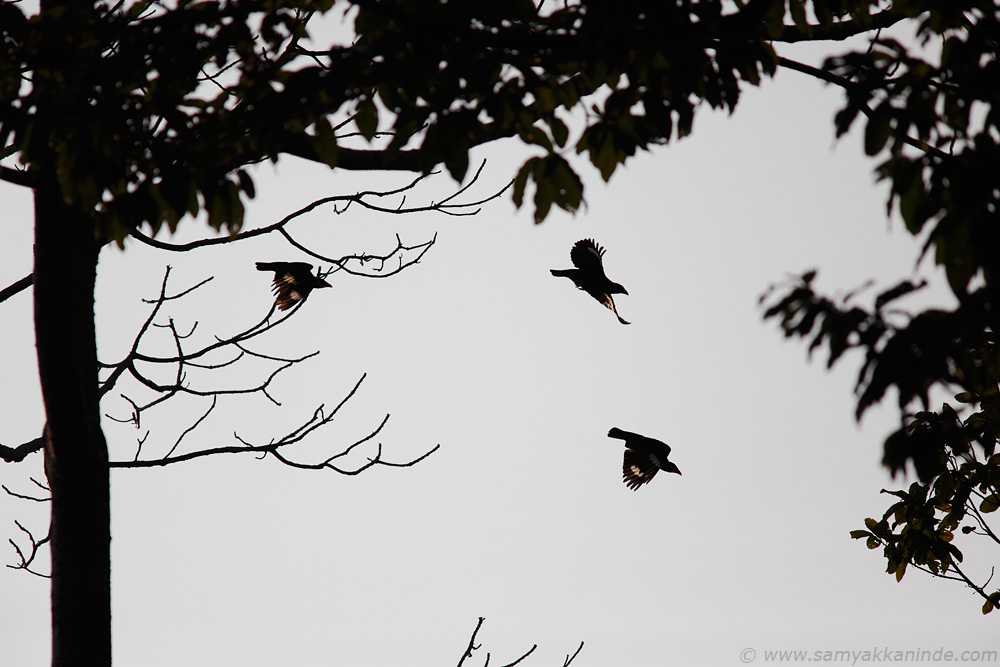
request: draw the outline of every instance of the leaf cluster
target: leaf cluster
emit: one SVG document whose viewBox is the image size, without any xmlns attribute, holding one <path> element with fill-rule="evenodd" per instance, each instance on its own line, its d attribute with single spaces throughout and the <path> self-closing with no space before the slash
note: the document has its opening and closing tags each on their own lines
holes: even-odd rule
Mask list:
<svg viewBox="0 0 1000 667">
<path fill-rule="evenodd" d="M 884 441 L 883 463 L 895 474 L 911 464 L 919 479 L 906 490 L 886 491 L 897 498 L 880 520 L 866 519 L 866 530 L 851 531 L 852 538 L 865 539 L 870 549 L 882 546 L 888 572 L 901 579 L 908 566 L 964 582 L 985 599 L 984 614 L 1000 603 L 1000 591 L 989 594 L 961 571 L 962 554 L 952 542 L 955 532 L 974 533 L 1000 544 L 983 517 L 997 509 L 1000 459 L 995 453 L 1000 430 L 1000 351 L 997 346 L 1000 267 L 1000 170 L 1000 117 L 996 110 L 1000 95 L 1000 10 L 992 0 L 903 0 L 878 15 L 852 11 L 852 20 L 890 25 L 897 19 L 912 19 L 920 44 L 905 43 L 877 32 L 863 49 L 828 58 L 821 69 L 795 67 L 844 88 L 845 103 L 834 119 L 839 137 L 864 115 L 864 150 L 879 160 L 875 173 L 890 184 L 888 211 L 898 210 L 908 232 L 924 240 L 920 257 L 930 253 L 943 270 L 957 307 L 901 310 L 896 302 L 925 284 L 907 279 L 878 294 L 870 308 L 856 305 L 853 294 L 835 300 L 815 292 L 815 272 L 807 273 L 777 294 L 770 291 L 764 317 L 778 320 L 786 336 L 807 339 L 810 352 L 824 346 L 831 367 L 849 350 L 858 350 L 862 359 L 855 387 L 857 417 L 895 391 L 902 425 Z M 929 405 L 934 390 L 955 395 L 955 406 L 946 402 L 936 412 Z M 788 6 L 799 34 L 809 32 L 802 7 Z"/>
<path fill-rule="evenodd" d="M 817 294 L 813 287 L 816 272 L 808 272 L 765 310 L 765 318 L 777 318 L 786 336 L 808 339 L 810 352 L 822 346 L 829 350 L 828 368 L 836 363 L 847 350 L 855 349 L 864 356 L 855 387 L 858 419 L 892 387 L 896 390 L 903 424 L 884 441 L 883 464 L 895 474 L 912 464 L 918 478 L 907 490 L 883 491 L 898 498 L 879 520 L 865 519 L 866 529 L 851 531 L 852 538 L 865 539 L 869 548 L 883 547 L 888 572 L 900 580 L 909 565 L 915 566 L 939 577 L 960 579 L 986 599 L 985 613 L 991 611 L 1000 593 L 988 594 L 961 571 L 962 553 L 953 543 L 955 532 L 976 533 L 1000 544 L 984 516 L 1000 508 L 1000 455 L 995 453 L 1000 431 L 1000 363 L 991 310 L 981 294 L 968 297 L 953 311 L 931 309 L 913 315 L 895 308 L 896 301 L 924 286 L 907 280 L 877 294 L 870 309 L 854 304 L 855 294 L 836 301 Z M 959 389 L 955 397 L 957 408 L 946 402 L 935 412 L 928 407 L 932 387 Z M 924 409 L 911 414 L 910 405 L 918 401 Z"/>
<path fill-rule="evenodd" d="M 170 8 L 146 0 L 129 5 L 107 3 L 55 5 L 30 18 L 14 3 L 3 3 L 0 13 L 0 138 L 6 155 L 17 155 L 30 177 L 56 179 L 64 198 L 92 214 L 100 234 L 120 240 L 145 222 L 156 232 L 164 223 L 172 231 L 183 216 L 207 213 L 210 226 L 236 232 L 242 222 L 244 201 L 255 193 L 245 166 L 288 153 L 344 168 L 404 169 L 426 173 L 442 163 L 458 181 L 468 172 L 470 150 L 483 143 L 512 136 L 543 151 L 520 169 L 515 199 L 520 204 L 527 183 L 534 183 L 535 220 L 542 221 L 553 205 L 573 212 L 583 201 L 583 185 L 563 154 L 572 150 L 585 155 L 607 180 L 623 161 L 640 150 L 689 133 L 698 104 L 734 109 L 743 83 L 755 84 L 776 70 L 776 58 L 767 37 L 780 29 L 783 2 L 756 2 L 732 12 L 722 0 L 683 0 L 673 3 L 596 0 L 541 11 L 528 1 L 427 3 L 414 0 L 354 0 L 354 43 L 311 49 L 309 21 L 334 3 L 297 0 L 206 2 L 183 0 Z M 378 150 L 352 152 L 348 161 L 339 130 L 350 124 Z M 571 113 L 587 119 L 575 138 L 571 136 Z"/>
<path fill-rule="evenodd" d="M 866 528 L 850 531 L 851 538 L 865 540 L 869 549 L 882 547 L 888 573 L 900 581 L 910 565 L 938 577 L 959 580 L 974 590 L 984 599 L 983 614 L 989 613 L 1000 603 L 1000 589 L 987 594 L 986 585 L 977 585 L 962 571 L 963 553 L 952 543 L 958 530 L 965 534 L 975 533 L 1000 546 L 1000 540 L 987 523 L 985 516 L 1000 508 L 1000 454 L 981 459 L 968 447 L 964 453 L 948 455 L 944 468 L 930 484 L 913 481 L 908 490 L 882 491 L 899 499 L 885 511 L 881 520 L 865 519 Z M 920 413 L 909 427 L 910 434 L 922 433 L 918 436 L 927 446 L 940 438 L 955 443 L 954 436 L 962 440 L 964 428 L 976 431 L 977 412 L 963 423 L 956 418 L 953 410 L 946 403 L 940 413 Z M 942 429 L 941 421 L 953 419 Z"/>
<path fill-rule="evenodd" d="M 442 162 L 456 179 L 467 170 L 469 149 L 484 141 L 509 136 L 541 149 L 544 155 L 529 159 L 517 173 L 514 202 L 521 205 L 527 184 L 534 183 L 535 221 L 543 220 L 553 205 L 572 212 L 582 203 L 582 183 L 563 154 L 568 148 L 585 155 L 607 181 L 619 165 L 638 151 L 691 132 L 695 107 L 704 100 L 714 107 L 735 108 L 742 82 L 757 83 L 776 68 L 775 56 L 758 24 L 740 14 L 723 15 L 723 2 L 685 0 L 674 3 L 592 1 L 563 5 L 543 14 L 522 0 L 489 4 L 362 1 L 355 26 L 359 39 L 352 52 L 362 51 L 372 59 L 361 66 L 380 102 L 391 114 L 389 151 L 401 150 L 422 127 L 418 161 L 424 171 Z M 570 114 L 579 110 L 587 120 L 574 143 L 570 134 Z"/>
<path fill-rule="evenodd" d="M 998 264 L 1000 243 L 997 226 L 1000 197 L 995 166 L 1000 160 L 1000 63 L 996 60 L 1000 46 L 1000 11 L 992 0 L 964 0 L 960 2 L 937 2 L 928 0 L 893 3 L 893 10 L 918 18 L 917 36 L 938 48 L 933 59 L 894 39 L 878 38 L 863 52 L 851 52 L 828 60 L 824 69 L 849 81 L 846 104 L 835 118 L 838 135 L 846 133 L 860 113 L 867 116 L 863 141 L 866 154 L 883 157 L 877 168 L 879 176 L 891 183 L 889 210 L 896 206 L 908 230 L 916 236 L 927 230 L 925 252 L 933 248 L 935 261 L 944 267 L 951 288 L 958 296 L 967 292 L 972 278 L 980 271 L 990 282 Z"/>
<path fill-rule="evenodd" d="M 896 301 L 923 288 L 927 283 L 905 280 L 876 294 L 871 307 L 857 306 L 854 292 L 837 301 L 817 293 L 813 286 L 815 271 L 810 271 L 794 281 L 787 291 L 768 304 L 763 317 L 778 319 L 786 336 L 807 339 L 810 353 L 823 346 L 829 350 L 827 366 L 832 367 L 850 349 L 864 354 L 855 385 L 857 419 L 894 388 L 901 413 L 906 421 L 914 401 L 923 406 L 918 418 L 886 439 L 884 463 L 894 472 L 903 470 L 908 461 L 913 463 L 922 481 L 930 481 L 943 469 L 946 450 L 963 455 L 973 440 L 990 456 L 995 449 L 1000 405 L 996 390 L 1000 369 L 993 312 L 983 294 L 967 297 L 954 310 L 928 309 L 914 315 L 894 307 Z M 929 411 L 930 393 L 935 386 L 944 389 L 958 388 L 960 400 L 981 402 L 984 409 L 973 418 L 960 443 L 952 437 L 947 425 L 956 423 L 957 413 L 947 405 L 939 417 L 931 420 Z M 775 293 L 771 290 L 760 299 L 765 302 Z M 927 445 L 928 438 L 937 444 Z"/>
<path fill-rule="evenodd" d="M 16 153 L 32 178 L 56 179 L 63 197 L 91 215 L 102 236 L 119 240 L 145 221 L 156 231 L 163 222 L 173 231 L 182 216 L 206 211 L 211 227 L 237 229 L 243 218 L 243 199 L 254 195 L 253 183 L 241 167 L 275 153 L 273 132 L 255 133 L 254 111 L 212 82 L 227 69 L 240 89 L 279 85 L 288 58 L 282 49 L 304 33 L 302 13 L 315 3 L 222 3 L 182 1 L 169 11 L 157 3 L 141 2 L 120 10 L 103 3 L 57 6 L 29 19 L 14 4 L 4 4 L 0 32 L 5 50 L 0 69 L 0 138 L 8 153 Z"/>
</svg>

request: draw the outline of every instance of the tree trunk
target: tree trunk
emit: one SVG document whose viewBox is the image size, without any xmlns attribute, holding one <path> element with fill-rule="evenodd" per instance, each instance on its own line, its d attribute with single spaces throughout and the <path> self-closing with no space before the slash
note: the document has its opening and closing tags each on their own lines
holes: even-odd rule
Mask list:
<svg viewBox="0 0 1000 667">
<path fill-rule="evenodd" d="M 65 204 L 54 179 L 47 178 L 35 188 L 35 246 L 34 291 L 35 329 L 40 378 L 47 419 L 45 467 L 52 493 L 51 526 L 53 666 L 62 666 L 110 667 L 111 663 L 110 558 L 110 495 L 107 445 L 100 425 L 94 309 L 94 290 L 99 246 L 92 219 Z"/>
</svg>

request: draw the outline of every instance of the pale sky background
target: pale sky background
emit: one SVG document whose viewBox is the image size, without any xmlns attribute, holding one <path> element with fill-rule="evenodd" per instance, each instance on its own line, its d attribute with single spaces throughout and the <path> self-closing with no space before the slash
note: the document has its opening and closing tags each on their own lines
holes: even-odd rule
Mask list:
<svg viewBox="0 0 1000 667">
<path fill-rule="evenodd" d="M 880 555 L 847 535 L 890 504 L 878 489 L 906 486 L 880 467 L 882 438 L 897 424 L 892 400 L 855 424 L 852 390 L 859 359 L 853 355 L 828 374 L 823 353 L 808 363 L 804 344 L 785 341 L 774 322 L 763 323 L 757 299 L 770 283 L 818 266 L 820 287 L 843 292 L 873 277 L 881 288 L 913 274 L 918 243 L 885 217 L 885 188 L 876 184 L 858 132 L 836 143 L 832 123 L 842 94 L 796 72 L 784 71 L 759 89 L 747 89 L 735 115 L 701 110 L 691 137 L 632 160 L 607 184 L 585 169 L 587 207 L 574 217 L 556 211 L 539 227 L 506 196 L 472 218 L 371 215 L 356 207 L 337 217 L 328 206 L 292 224 L 291 231 L 322 254 L 381 253 L 396 243 L 439 239 L 421 263 L 386 281 L 332 275 L 333 289 L 315 292 L 295 318 L 253 348 L 274 355 L 321 354 L 274 383 L 279 409 L 260 396 L 233 397 L 181 447 L 234 445 L 233 432 L 262 443 L 307 418 L 318 404 L 336 405 L 364 372 L 368 377 L 337 421 L 288 454 L 313 461 L 370 432 L 387 412 L 392 416 L 379 438 L 386 460 L 405 461 L 440 443 L 440 451 L 411 469 L 375 468 L 358 477 L 288 469 L 272 459 L 217 457 L 156 469 L 112 471 L 114 664 L 204 667 L 455 665 L 482 615 L 481 649 L 466 665 L 506 664 L 537 643 L 525 665 L 553 666 L 586 642 L 575 666 L 739 665 L 742 649 L 769 650 L 998 650 L 995 615 L 982 618 L 973 592 L 913 570 L 897 585 Z M 269 275 L 254 271 L 254 260 L 309 260 L 275 236 L 179 255 L 135 245 L 102 252 L 97 297 L 101 359 L 122 356 L 170 264 L 173 292 L 215 275 L 204 289 L 164 311 L 184 329 L 197 319 L 201 339 L 233 333 L 258 321 L 270 307 Z M 44 425 L 33 348 L 30 294 L 25 292 L 0 305 L 3 328 L 0 443 L 16 445 L 36 436 Z M 403 185 L 410 175 L 341 173 L 286 157 L 256 170 L 259 196 L 249 207 L 247 228 L 269 224 L 319 197 Z M 0 570 L 0 664 L 37 667 L 49 663 L 48 581 L 6 568 Z M 571 244 L 590 236 L 607 248 L 605 271 L 630 291 L 616 300 L 628 327 L 550 268 L 568 268 Z M 670 442 L 683 476 L 661 474 L 634 493 L 621 482 L 622 444 L 605 436 L 613 425 Z M 113 459 L 128 459 L 146 426 L 154 429 L 142 451 L 162 453 L 207 406 L 207 398 L 144 416 L 143 429 L 106 423 Z M 4 287 L 31 271 L 31 209 L 28 191 L 0 183 L 5 235 L 0 283 Z M 509 143 L 487 146 L 475 155 L 490 160 L 471 197 L 485 196 L 504 184 L 530 151 Z M 0 535 L 25 543 L 13 520 L 45 535 L 45 508 L 0 495 Z M 40 454 L 23 464 L 0 466 L 0 481 L 17 492 L 31 492 L 30 475 L 44 479 Z M 455 188 L 445 174 L 425 182 L 407 204 L 441 200 Z M 980 582 L 990 569 L 964 537 L 959 543 Z M 781 53 L 819 64 L 818 49 L 801 46 Z M 127 404 L 108 396 L 103 411 L 125 417 Z M 200 237 L 205 225 L 188 220 L 179 239 Z M 261 374 L 225 376 L 248 385 Z M 919 274 L 941 278 L 926 261 Z"/>
</svg>

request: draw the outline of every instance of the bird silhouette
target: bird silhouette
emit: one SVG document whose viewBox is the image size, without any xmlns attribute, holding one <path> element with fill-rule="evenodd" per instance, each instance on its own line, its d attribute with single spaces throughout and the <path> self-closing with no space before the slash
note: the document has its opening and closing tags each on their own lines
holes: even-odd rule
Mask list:
<svg viewBox="0 0 1000 667">
<path fill-rule="evenodd" d="M 668 460 L 671 449 L 667 444 L 661 441 L 614 427 L 609 430 L 608 437 L 625 441 L 626 450 L 624 454 L 623 467 L 623 478 L 625 483 L 630 489 L 635 490 L 652 479 L 658 470 L 672 473 L 681 474 L 677 466 Z"/>
<path fill-rule="evenodd" d="M 606 307 L 614 312 L 619 321 L 623 324 L 631 324 L 618 315 L 612 294 L 629 294 L 623 286 L 608 279 L 604 271 L 602 258 L 606 250 L 591 239 L 585 239 L 576 242 L 571 250 L 570 255 L 572 262 L 576 268 L 561 270 L 551 269 L 553 276 L 570 278 L 578 288 L 585 291 Z"/>
<path fill-rule="evenodd" d="M 302 262 L 256 262 L 257 271 L 274 271 L 272 290 L 276 296 L 275 304 L 280 311 L 288 310 L 300 302 L 305 300 L 310 292 L 315 288 L 332 287 L 329 283 L 312 273 L 313 265 Z"/>
</svg>

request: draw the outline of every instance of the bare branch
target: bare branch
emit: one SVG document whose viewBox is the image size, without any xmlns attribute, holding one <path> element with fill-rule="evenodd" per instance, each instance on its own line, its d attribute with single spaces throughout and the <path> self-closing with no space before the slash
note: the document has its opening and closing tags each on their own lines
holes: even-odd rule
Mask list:
<svg viewBox="0 0 1000 667">
<path fill-rule="evenodd" d="M 249 453 L 274 456 L 280 462 L 294 468 L 315 470 L 328 469 L 349 476 L 356 475 L 376 465 L 391 467 L 409 467 L 417 464 L 439 449 L 440 445 L 436 445 L 430 450 L 415 459 L 401 463 L 382 460 L 381 445 L 378 445 L 376 455 L 356 469 L 341 468 L 333 463 L 350 454 L 357 448 L 377 436 L 388 421 L 389 415 L 370 433 L 354 442 L 339 452 L 317 463 L 303 463 L 290 459 L 278 450 L 299 442 L 319 428 L 331 423 L 342 407 L 355 395 L 366 375 L 362 375 L 354 387 L 331 412 L 326 413 L 323 405 L 319 406 L 307 421 L 289 433 L 264 445 L 254 445 L 233 433 L 241 445 L 209 448 L 177 455 L 173 455 L 182 438 L 193 430 L 208 416 L 215 404 L 201 418 L 185 431 L 166 455 L 156 459 L 138 459 L 138 453 L 132 461 L 112 461 L 109 465 L 113 468 L 135 468 L 158 467 L 218 454 L 242 454 Z"/>
<path fill-rule="evenodd" d="M 15 550 L 20 562 L 13 565 L 8 564 L 7 568 L 24 570 L 34 575 L 44 578 L 51 578 L 51 575 L 44 574 L 31 569 L 31 565 L 38 553 L 39 549 L 50 541 L 50 533 L 40 540 L 36 540 L 32 533 L 16 520 L 14 522 L 19 529 L 27 535 L 31 546 L 31 550 L 27 557 L 22 550 L 12 538 L 8 540 Z"/>
<path fill-rule="evenodd" d="M 217 404 L 218 396 L 213 396 L 211 405 L 205 413 L 190 426 L 182 432 L 175 442 L 172 448 L 166 453 L 165 458 L 170 456 L 177 449 L 184 437 L 196 429 L 209 415 L 213 411 Z M 138 450 L 137 452 L 137 459 L 138 457 Z"/>
<path fill-rule="evenodd" d="M 852 20 L 841 21 L 828 27 L 817 25 L 810 25 L 804 30 L 794 25 L 783 26 L 781 33 L 774 41 L 779 42 L 792 43 L 804 41 L 841 41 L 856 35 L 889 27 L 907 18 L 901 13 L 889 9 L 872 15 L 863 22 Z"/>
<path fill-rule="evenodd" d="M 173 252 L 186 252 L 201 247 L 231 243 L 275 232 L 281 233 L 294 246 L 301 248 L 288 234 L 282 232 L 290 222 L 327 204 L 333 204 L 335 213 L 343 213 L 354 203 L 373 211 L 397 214 L 424 212 L 438 212 L 448 215 L 476 215 L 482 205 L 499 197 L 512 185 L 512 181 L 490 196 L 471 202 L 455 202 L 456 198 L 465 193 L 478 181 L 486 164 L 484 159 L 471 181 L 440 202 L 414 207 L 405 207 L 401 204 L 394 207 L 380 206 L 371 201 L 401 195 L 414 189 L 420 182 L 440 172 L 434 172 L 418 175 L 405 185 L 398 188 L 382 191 L 362 191 L 349 195 L 338 195 L 321 198 L 287 215 L 279 221 L 260 228 L 244 231 L 232 236 L 223 236 L 199 240 L 183 244 L 175 244 L 154 239 L 136 230 L 130 233 L 135 239 L 152 247 Z M 334 263 L 340 263 L 335 260 L 326 259 Z M 339 209 L 336 204 L 344 204 Z"/>
<path fill-rule="evenodd" d="M 980 530 L 978 534 L 989 537 L 995 542 L 1000 544 L 1000 538 L 993 531 L 974 502 L 967 500 L 965 506 L 967 515 L 971 514 L 978 525 Z M 978 493 L 974 489 L 973 493 Z"/>
<path fill-rule="evenodd" d="M 988 582 L 981 587 L 975 584 L 960 568 L 956 563 L 952 563 L 950 567 L 957 572 L 968 587 L 972 589 L 983 598 L 988 601 L 991 601 L 989 595 L 985 590 L 985 586 L 988 585 Z M 992 573 L 990 579 L 992 579 Z"/>
<path fill-rule="evenodd" d="M 850 92 L 857 88 L 857 84 L 850 80 L 836 75 L 822 69 L 794 61 L 784 57 L 778 57 L 779 65 L 814 77 L 841 87 Z M 939 158 L 946 158 L 947 154 L 934 146 L 922 140 L 913 138 L 907 135 L 902 138 L 903 142 L 924 152 Z M 866 117 L 871 117 L 874 112 L 868 104 L 863 104 L 858 108 Z"/>
<path fill-rule="evenodd" d="M 0 166 L 0 180 L 26 187 L 34 187 L 34 179 L 28 171 L 16 169 L 4 166 Z"/>
<path fill-rule="evenodd" d="M 431 240 L 412 246 L 405 246 L 397 234 L 397 246 L 388 253 L 380 256 L 364 254 L 346 255 L 339 258 L 330 258 L 315 252 L 295 241 L 285 230 L 279 231 L 292 245 L 308 255 L 318 260 L 335 264 L 337 268 L 325 273 L 321 277 L 325 277 L 337 271 L 343 271 L 350 275 L 371 278 L 385 278 L 393 276 L 405 269 L 418 263 L 434 244 L 437 238 L 436 232 Z M 357 261 L 362 267 L 369 263 L 378 263 L 377 267 L 368 272 L 350 268 L 347 263 Z M 384 270 L 388 261 L 394 257 L 398 259 L 396 266 L 388 271 Z M 418 252 L 414 258 L 404 260 L 404 253 Z"/>
<path fill-rule="evenodd" d="M 34 502 L 51 502 L 51 495 L 47 497 L 40 497 L 21 494 L 12 491 L 5 485 L 0 485 L 0 487 L 9 495 L 16 498 L 33 501 Z M 32 477 L 33 478 L 29 478 L 36 486 L 45 491 L 51 493 L 51 489 L 43 484 L 42 484 Z"/>
<path fill-rule="evenodd" d="M 518 664 L 526 658 L 531 654 L 537 649 L 537 644 L 534 644 L 528 651 L 514 661 L 501 667 L 513 667 Z"/>
<path fill-rule="evenodd" d="M 474 651 L 479 649 L 481 645 L 476 645 L 475 640 L 478 633 L 485 620 L 485 617 L 479 617 L 478 620 L 477 625 L 472 634 L 467 648 L 464 652 L 458 663 L 457 667 L 462 667 L 463 664 L 466 658 L 471 658 Z"/>
<path fill-rule="evenodd" d="M 33 453 L 42 449 L 44 445 L 44 437 L 39 437 L 15 447 L 10 447 L 0 444 L 0 459 L 7 462 L 16 463 L 25 459 L 28 454 Z"/>
<path fill-rule="evenodd" d="M 468 646 L 459 661 L 457 667 L 461 667 L 467 658 L 471 658 L 475 651 L 481 648 L 481 644 L 476 644 L 476 638 L 485 620 L 485 617 L 479 617 L 476 627 L 472 633 Z M 535 644 L 523 654 L 512 662 L 500 667 L 514 667 L 523 661 L 537 649 L 538 645 Z M 573 661 L 583 648 L 583 641 L 572 656 L 567 655 L 563 667 L 567 667 Z M 488 652 L 483 667 L 488 667 L 491 656 Z"/>
<path fill-rule="evenodd" d="M 270 321 L 276 311 L 274 304 L 262 320 L 228 338 L 215 337 L 214 341 L 191 350 L 186 349 L 198 323 L 183 332 L 171 316 L 162 324 L 155 322 L 165 303 L 187 295 L 208 282 L 203 281 L 176 294 L 168 293 L 168 285 L 171 269 L 167 266 L 157 298 L 143 300 L 152 306 L 124 358 L 115 364 L 102 364 L 103 368 L 112 370 L 100 387 L 103 396 L 123 378 L 128 377 L 155 395 L 142 403 L 122 393 L 120 397 L 130 405 L 130 415 L 126 418 L 110 417 L 113 421 L 141 426 L 142 414 L 180 394 L 212 398 L 211 406 L 181 432 L 165 454 L 154 457 L 141 454 L 149 432 L 142 437 L 131 460 L 110 462 L 111 468 L 134 468 L 162 466 L 217 454 L 252 453 L 264 458 L 269 454 L 285 465 L 302 469 L 329 469 L 344 475 L 356 475 L 374 466 L 407 467 L 417 464 L 439 449 L 439 444 L 413 460 L 400 462 L 383 460 L 381 443 L 376 446 L 376 452 L 359 466 L 351 467 L 339 464 L 342 460 L 379 435 L 389 419 L 389 414 L 368 434 L 318 462 L 303 462 L 290 457 L 282 450 L 301 441 L 333 420 L 347 401 L 354 396 L 366 376 L 362 376 L 348 394 L 330 412 L 321 404 L 307 420 L 289 433 L 263 444 L 252 444 L 234 433 L 238 445 L 206 448 L 189 452 L 178 453 L 183 441 L 209 418 L 222 396 L 261 393 L 275 405 L 282 405 L 268 390 L 280 373 L 317 355 L 313 352 L 296 357 L 279 356 L 255 351 L 247 345 L 248 341 L 282 324 L 302 307 L 300 303 L 276 320 Z M 187 369 L 213 370 L 230 366 L 240 360 L 250 358 L 277 364 L 259 383 L 244 387 L 200 388 L 191 386 L 187 377 Z M 167 330 L 173 345 L 171 356 L 155 356 L 142 351 L 146 335 L 153 330 Z M 147 373 L 142 364 L 171 367 L 172 379 L 164 382 Z M 379 260 L 383 267 L 387 258 L 408 248 L 397 238 L 397 248 Z M 420 258 L 433 241 L 417 246 Z M 358 262 L 374 261 L 371 256 L 358 256 Z M 417 261 L 400 259 L 401 266 Z M 226 355 L 218 361 L 217 354 Z"/>
<path fill-rule="evenodd" d="M 25 290 L 33 284 L 33 273 L 22 278 L 0 291 L 0 302 L 6 301 L 9 298 L 20 292 Z"/>
<path fill-rule="evenodd" d="M 563 667 L 568 667 L 579 654 L 582 650 L 584 643 L 582 640 L 580 645 L 574 653 L 570 656 L 568 655 L 564 663 Z"/>
</svg>

